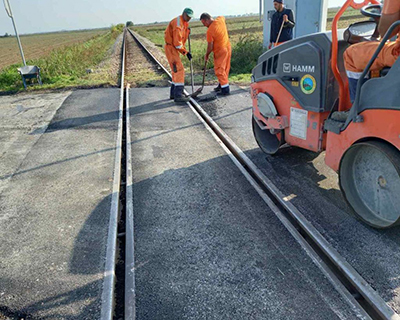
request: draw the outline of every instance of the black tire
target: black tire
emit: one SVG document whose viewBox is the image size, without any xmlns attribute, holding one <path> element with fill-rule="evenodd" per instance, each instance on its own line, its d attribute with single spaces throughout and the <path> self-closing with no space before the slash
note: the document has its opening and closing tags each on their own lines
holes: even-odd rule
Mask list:
<svg viewBox="0 0 400 320">
<path fill-rule="evenodd" d="M 355 144 L 346 151 L 341 161 L 339 172 L 339 180 L 340 188 L 345 199 L 350 206 L 355 216 L 365 223 L 375 228 L 381 229 L 390 228 L 400 224 L 400 154 L 399 150 L 385 142 L 377 141 L 368 141 Z"/>
<path fill-rule="evenodd" d="M 270 155 L 273 155 L 277 153 L 284 140 L 284 132 L 282 131 L 280 132 L 281 136 L 280 140 L 277 134 L 273 134 L 268 130 L 262 130 L 253 117 L 252 119 L 252 123 L 253 133 L 258 145 L 263 152 Z"/>
</svg>

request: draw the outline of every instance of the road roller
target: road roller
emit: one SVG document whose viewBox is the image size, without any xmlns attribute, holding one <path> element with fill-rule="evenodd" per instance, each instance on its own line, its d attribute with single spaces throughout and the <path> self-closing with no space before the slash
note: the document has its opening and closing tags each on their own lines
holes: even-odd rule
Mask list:
<svg viewBox="0 0 400 320">
<path fill-rule="evenodd" d="M 378 26 L 383 6 L 377 1 L 361 1 L 347 0 L 334 18 L 331 32 L 322 32 L 309 35 L 286 42 L 262 54 L 252 72 L 251 94 L 253 109 L 252 125 L 255 138 L 261 150 L 267 154 L 279 156 L 281 146 L 286 145 L 303 148 L 318 153 L 325 151 L 325 163 L 338 173 L 340 189 L 353 214 L 363 222 L 375 228 L 388 228 L 400 225 L 400 59 L 390 68 L 385 68 L 377 74 L 369 72 L 372 64 L 393 31 L 400 25 L 400 21 L 395 22 L 390 28 L 361 76 L 365 81 L 359 81 L 354 103 L 350 102 L 348 83 L 343 60 L 344 51 L 351 45 L 364 41 L 376 41 L 379 35 Z M 367 19 L 352 24 L 346 29 L 338 29 L 338 21 L 345 11 L 351 7 L 360 11 Z"/>
</svg>

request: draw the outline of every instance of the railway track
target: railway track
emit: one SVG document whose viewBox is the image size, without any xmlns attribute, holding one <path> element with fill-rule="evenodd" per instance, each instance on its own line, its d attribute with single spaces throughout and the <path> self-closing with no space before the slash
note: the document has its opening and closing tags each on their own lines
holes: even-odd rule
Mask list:
<svg viewBox="0 0 400 320">
<path fill-rule="evenodd" d="M 124 38 L 122 46 L 120 81 L 120 95 L 118 119 L 118 131 L 116 145 L 114 174 L 113 181 L 113 190 L 108 235 L 102 298 L 101 319 L 135 319 L 135 291 L 134 262 L 134 237 L 133 214 L 132 175 L 130 134 L 129 130 L 130 122 L 129 107 L 129 87 L 125 83 L 126 57 L 126 41 L 127 31 L 124 31 Z"/>
<path fill-rule="evenodd" d="M 225 151 L 241 172 L 290 233 L 307 253 L 313 261 L 352 308 L 359 310 L 361 318 L 370 319 L 390 319 L 395 320 L 400 318 L 377 293 L 347 261 L 338 253 L 312 224 L 302 214 L 277 188 L 203 109 L 195 100 L 191 99 L 188 106 L 199 119 L 214 138 Z M 102 300 L 102 314 L 101 319 L 136 319 L 135 308 L 134 237 L 133 190 L 131 152 L 129 101 L 129 85 L 125 86 L 126 52 L 126 37 L 133 37 L 138 46 L 142 48 L 143 54 L 150 58 L 161 70 L 171 78 L 170 73 L 128 28 L 124 34 L 121 69 L 121 79 L 118 134 L 116 146 L 113 192 L 107 247 L 106 267 L 105 271 Z"/>
</svg>

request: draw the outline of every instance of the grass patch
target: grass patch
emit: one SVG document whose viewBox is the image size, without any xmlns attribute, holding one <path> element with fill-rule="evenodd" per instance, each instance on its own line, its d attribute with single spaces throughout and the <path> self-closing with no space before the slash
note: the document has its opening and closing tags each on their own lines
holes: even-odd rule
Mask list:
<svg viewBox="0 0 400 320">
<path fill-rule="evenodd" d="M 39 86 L 29 87 L 29 90 L 70 87 L 75 86 L 85 86 L 105 84 L 114 84 L 108 82 L 112 79 L 98 79 L 91 74 L 87 74 L 87 70 L 93 68 L 101 62 L 105 57 L 108 50 L 114 43 L 116 39 L 123 29 L 123 25 L 112 26 L 108 32 L 98 35 L 83 43 L 71 45 L 60 49 L 55 49 L 47 57 L 27 61 L 27 65 L 35 65 L 40 66 L 43 86 Z M 21 67 L 21 64 L 14 64 L 2 70 L 0 74 L 0 91 L 18 91 L 23 90 L 22 80 L 17 71 L 17 67 Z"/>
</svg>

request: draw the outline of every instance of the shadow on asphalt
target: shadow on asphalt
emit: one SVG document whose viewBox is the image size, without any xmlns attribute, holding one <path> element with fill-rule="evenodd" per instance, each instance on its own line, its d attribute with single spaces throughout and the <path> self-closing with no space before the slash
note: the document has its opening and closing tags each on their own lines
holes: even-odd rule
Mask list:
<svg viewBox="0 0 400 320">
<path fill-rule="evenodd" d="M 257 293 L 266 273 L 277 266 L 270 262 L 263 244 L 272 236 L 279 243 L 279 232 L 272 227 L 275 218 L 271 218 L 267 212 L 260 213 L 250 204 L 252 190 L 245 194 L 237 191 L 241 188 L 233 182 L 228 172 L 221 179 L 221 183 L 207 182 L 210 175 L 219 175 L 223 164 L 231 161 L 228 156 L 222 156 L 187 167 L 167 170 L 158 175 L 134 184 L 136 243 L 138 247 L 136 265 L 137 278 L 138 318 L 143 319 L 185 319 L 186 313 L 197 308 L 207 313 L 202 306 L 207 305 L 209 310 L 220 310 L 224 318 L 230 318 L 228 314 L 235 311 L 236 306 L 229 306 L 226 296 L 233 300 L 239 297 L 241 312 L 253 309 L 254 315 L 262 304 L 262 295 Z M 273 157 L 289 170 L 294 165 L 307 166 L 316 155 L 298 148 L 284 151 L 281 157 Z M 372 258 L 367 254 L 368 268 L 379 271 L 379 277 L 387 283 L 393 283 L 393 271 L 382 269 L 381 261 Z M 325 178 L 314 172 L 309 167 L 309 179 L 316 183 Z M 280 297 L 281 291 L 277 289 L 269 293 L 280 301 L 288 301 L 290 295 Z M 244 209 L 224 190 L 229 189 L 246 205 L 248 210 Z M 343 210 L 337 210 L 334 218 L 344 221 L 351 220 Z M 258 148 L 247 152 L 251 157 L 260 156 Z M 347 243 L 349 251 L 358 250 L 357 243 Z M 386 302 L 396 297 L 396 293 L 392 291 L 385 296 Z M 278 289 L 286 286 L 275 278 L 273 283 Z M 336 197 L 340 197 L 339 190 L 324 190 Z M 351 221 L 361 229 L 371 229 L 356 221 Z M 378 238 L 385 232 L 372 230 Z M 296 190 L 284 190 L 285 194 L 289 194 Z M 400 239 L 391 239 L 400 245 Z M 208 317 L 198 313 L 197 318 Z M 251 300 L 251 308 L 245 304 Z M 303 319 L 299 313 L 295 319 Z M 345 224 L 338 227 L 346 230 Z M 226 206 L 231 206 L 231 210 L 226 210 Z M 300 165 L 297 156 L 302 159 Z"/>
<path fill-rule="evenodd" d="M 20 175 L 33 171 L 39 170 L 48 167 L 62 164 L 66 162 L 77 160 L 83 158 L 94 156 L 101 153 L 110 152 L 115 152 L 115 148 L 109 148 L 101 150 L 73 157 L 62 160 L 51 162 L 50 162 L 46 164 L 31 168 L 23 170 L 18 171 L 14 173 L 1 176 L 0 175 L 0 180 L 5 180 L 11 178 L 11 177 Z"/>
<path fill-rule="evenodd" d="M 339 206 L 341 210 L 350 210 L 343 198 L 340 190 L 333 188 L 327 189 L 319 187 L 319 183 L 329 178 L 317 171 L 312 162 L 321 155 L 320 154 L 300 148 L 288 146 L 282 148 L 274 155 L 265 155 L 260 149 L 256 149 L 246 152 L 251 159 L 262 159 L 274 168 L 274 171 L 287 178 L 293 178 L 294 180 L 298 180 L 298 176 L 293 175 L 296 173 L 304 179 L 304 184 L 308 181 L 317 187 L 320 193 L 327 198 L 331 199 L 333 201 Z M 289 190 L 285 190 L 285 194 L 291 191 Z M 292 190 L 296 195 L 297 193 Z"/>
<path fill-rule="evenodd" d="M 114 112 L 99 113 L 99 114 L 83 117 L 79 117 L 66 119 L 58 121 L 52 121 L 45 132 L 45 134 L 55 132 L 55 131 L 76 129 L 83 128 L 81 129 L 93 128 L 96 123 L 100 123 L 117 121 L 119 118 L 119 111 L 112 111 Z M 175 104 L 169 100 L 167 100 L 159 104 L 149 103 L 133 109 L 131 109 L 131 115 L 136 115 L 147 112 L 155 110 L 162 110 L 170 107 Z M 39 128 L 31 132 L 32 135 L 39 134 L 43 134 L 43 128 Z"/>
<path fill-rule="evenodd" d="M 96 114 L 91 116 L 71 118 L 58 121 L 52 121 L 44 133 L 51 133 L 57 131 L 64 130 L 77 129 L 81 128 L 84 129 L 93 128 L 96 123 L 105 122 L 110 122 L 118 120 L 119 114 L 118 111 L 109 112 Z M 168 99 L 163 100 L 159 103 L 154 103 L 154 102 L 135 107 L 130 109 L 131 116 L 139 115 L 148 112 L 158 110 L 162 111 L 164 109 L 169 108 L 175 104 L 174 102 Z M 29 134 L 33 135 L 38 134 L 42 134 L 44 128 L 37 128 Z M 243 93 L 243 90 L 233 90 L 230 96 Z M 223 101 L 224 97 L 218 97 L 219 100 Z"/>
<path fill-rule="evenodd" d="M 65 319 L 71 320 L 94 319 L 93 316 L 94 309 L 97 308 L 100 303 L 100 298 L 87 299 L 87 293 L 91 291 L 95 287 L 102 286 L 102 280 L 97 280 L 74 290 L 57 295 L 47 299 L 40 300 L 34 304 L 25 306 L 22 310 L 14 310 L 4 306 L 0 306 L 0 320 L 4 316 L 6 320 L 30 320 Z M 62 315 L 50 310 L 62 306 L 67 306 L 71 304 L 71 311 L 69 315 L 62 314 Z M 77 310 L 73 308 L 73 304 L 81 300 L 86 300 L 85 307 L 81 310 Z M 36 313 L 41 311 L 46 311 L 46 316 L 37 317 L 32 314 Z"/>
<path fill-rule="evenodd" d="M 40 300 L 33 304 L 24 306 L 23 310 L 13 310 L 5 306 L 0 306 L 0 320 L 4 316 L 8 320 L 17 320 L 23 319 L 28 320 L 51 319 L 67 319 L 72 320 L 95 319 L 95 314 L 98 314 L 101 304 L 101 296 L 103 281 L 103 274 L 100 274 L 98 280 L 83 285 L 74 290 L 58 294 L 46 299 Z M 92 261 L 99 261 L 99 257 L 105 256 L 105 247 L 106 239 L 99 239 L 96 230 L 108 225 L 111 199 L 111 194 L 102 200 L 96 207 L 85 222 L 76 239 L 69 263 L 69 273 L 77 275 L 85 275 L 97 273 L 98 267 L 93 265 Z M 75 303 L 83 301 L 84 308 L 77 310 L 74 306 Z M 93 295 L 87 295 L 91 292 L 100 292 L 99 296 Z M 57 311 L 60 307 L 64 307 L 61 315 Z M 40 318 L 33 316 L 38 313 L 42 314 Z M 69 314 L 65 314 L 65 310 L 69 310 Z M 104 264 L 104 260 L 100 263 Z M 103 265 L 100 269 L 104 269 Z"/>
</svg>

